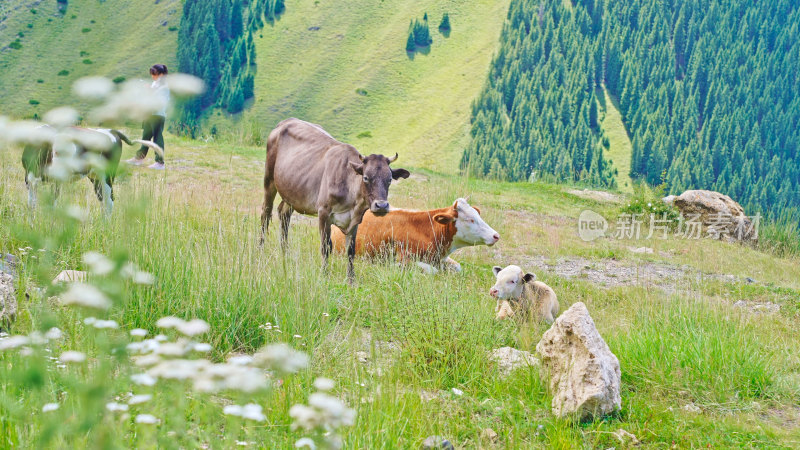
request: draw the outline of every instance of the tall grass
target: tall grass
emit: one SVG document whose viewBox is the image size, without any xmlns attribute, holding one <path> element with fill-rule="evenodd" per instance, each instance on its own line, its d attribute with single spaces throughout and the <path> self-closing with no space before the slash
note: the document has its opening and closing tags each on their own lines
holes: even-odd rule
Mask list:
<svg viewBox="0 0 800 450">
<path fill-rule="evenodd" d="M 392 186 L 392 202 L 398 206 L 441 207 L 467 194 L 502 237 L 497 248 L 464 250 L 453 256 L 464 266 L 464 273 L 426 276 L 413 268 L 359 259 L 356 263 L 357 286 L 346 285 L 344 257 L 335 254 L 329 273 L 321 272 L 317 228 L 314 221 L 294 215 L 287 255 L 278 250 L 277 227 L 272 229 L 263 248 L 258 247 L 259 171 L 228 174 L 229 148 L 207 144 L 204 163 L 221 174 L 211 178 L 203 168 L 157 175 L 138 173 L 120 178 L 116 213 L 104 219 L 85 179 L 65 187 L 59 203 L 84 205 L 92 213 L 85 224 L 62 225 L 46 207 L 33 215 L 24 205 L 24 187 L 15 158 L 0 154 L 0 250 L 20 255 L 20 248 L 47 246 L 48 264 L 40 264 L 35 250 L 21 257 L 20 316 L 10 332 L 20 335 L 58 325 L 67 338 L 30 358 L 0 351 L 0 447 L 234 447 L 237 441 L 288 449 L 302 434 L 290 428 L 289 406 L 305 401 L 315 377 L 326 376 L 337 381 L 336 394 L 359 412 L 354 427 L 343 432 L 345 448 L 413 448 L 430 435 L 443 435 L 463 448 L 586 448 L 621 445 L 611 433 L 622 428 L 635 434 L 647 445 L 742 447 L 758 441 L 767 446 L 791 445 L 799 439 L 792 427 L 758 419 L 766 408 L 788 408 L 799 400 L 789 381 L 800 372 L 795 354 L 797 317 L 788 315 L 754 317 L 719 304 L 711 290 L 675 295 L 634 287 L 606 288 L 545 273 L 538 275 L 556 289 L 563 311 L 576 301 L 586 302 L 602 335 L 620 359 L 623 377 L 623 412 L 585 425 L 557 419 L 549 413 L 551 398 L 537 369 L 522 368 L 503 378 L 487 355 L 494 348 L 509 346 L 532 351 L 547 326 L 495 321 L 487 290 L 492 283 L 491 265 L 522 261 L 531 253 L 551 251 L 555 244 L 529 238 L 542 235 L 545 222 L 517 223 L 505 212 L 512 209 L 532 210 L 543 217 L 574 216 L 585 206 L 555 186 L 496 183 L 422 173 L 430 180 Z M 221 362 L 232 355 L 249 354 L 266 344 L 284 342 L 310 353 L 312 365 L 267 394 L 198 395 L 177 381 L 132 391 L 155 395 L 152 401 L 120 415 L 109 414 L 103 406 L 132 390 L 128 376 L 136 371 L 124 355 L 99 365 L 128 339 L 124 330 L 140 327 L 157 334 L 156 319 L 168 315 L 206 320 L 212 330 L 203 338 L 215 348 L 209 358 Z M 82 315 L 38 293 L 60 269 L 86 269 L 81 257 L 89 250 L 131 261 L 155 276 L 154 286 L 121 285 L 120 301 L 107 317 L 120 322 L 120 330 L 98 331 L 82 323 Z M 257 425 L 221 413 L 223 405 L 233 402 L 265 404 L 266 423 Z M 48 357 L 69 349 L 82 350 L 99 363 L 60 369 Z M 132 418 L 148 411 L 163 420 L 159 426 L 136 424 Z M 261 158 L 259 148 L 246 148 L 240 153 L 248 166 Z M 559 253 L 581 249 L 565 230 Z M 495 444 L 480 438 L 483 428 L 493 428 L 500 437 Z M 748 290 L 727 290 L 731 302 L 748 296 Z M 69 245 L 54 246 L 47 243 L 62 235 L 70 235 Z M 50 401 L 62 404 L 58 411 L 43 413 L 41 407 Z M 681 409 L 690 401 L 702 408 L 699 414 Z M 189 155 L 178 144 L 173 157 Z M 362 363 L 358 351 L 367 351 L 368 363 Z"/>
</svg>

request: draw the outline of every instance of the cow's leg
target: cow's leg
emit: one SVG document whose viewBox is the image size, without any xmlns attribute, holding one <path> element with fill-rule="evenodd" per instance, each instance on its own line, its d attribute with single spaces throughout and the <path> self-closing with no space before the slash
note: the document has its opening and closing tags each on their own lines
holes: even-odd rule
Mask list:
<svg viewBox="0 0 800 450">
<path fill-rule="evenodd" d="M 331 252 L 332 247 L 331 234 L 330 211 L 324 208 L 320 208 L 318 211 L 319 225 L 321 244 L 321 251 L 323 262 L 323 271 L 327 272 L 328 268 L 328 258 Z"/>
<path fill-rule="evenodd" d="M 293 212 L 293 208 L 289 204 L 282 200 L 278 207 L 278 213 L 281 227 L 280 244 L 283 251 L 285 252 L 287 248 L 288 244 L 288 235 L 291 217 Z"/>
<path fill-rule="evenodd" d="M 38 189 L 39 179 L 31 172 L 29 172 L 26 177 L 26 184 L 28 191 L 28 204 L 31 209 L 35 209 L 38 204 L 37 187 Z"/>
<path fill-rule="evenodd" d="M 265 191 L 264 203 L 263 205 L 261 219 L 261 234 L 259 244 L 263 245 L 265 239 L 265 235 L 268 229 L 271 218 L 274 201 L 277 191 L 274 180 L 265 177 L 264 185 Z"/>
<path fill-rule="evenodd" d="M 347 274 L 347 280 L 348 284 L 352 285 L 355 279 L 354 268 L 354 260 L 356 252 L 356 241 L 357 235 L 358 225 L 355 225 L 346 236 L 346 246 L 348 259 Z"/>
<path fill-rule="evenodd" d="M 90 173 L 89 178 L 93 184 L 94 190 L 97 197 L 104 207 L 104 213 L 109 216 L 113 210 L 113 193 L 110 181 L 106 176 L 97 174 Z"/>
</svg>

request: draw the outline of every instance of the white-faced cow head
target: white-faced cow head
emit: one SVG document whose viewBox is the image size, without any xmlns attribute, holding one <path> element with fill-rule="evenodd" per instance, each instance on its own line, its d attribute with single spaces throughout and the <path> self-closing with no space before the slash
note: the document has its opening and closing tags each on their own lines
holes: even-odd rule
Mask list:
<svg viewBox="0 0 800 450">
<path fill-rule="evenodd" d="M 384 216 L 389 212 L 388 191 L 391 181 L 400 178 L 407 178 L 411 175 L 406 169 L 392 169 L 388 166 L 398 158 L 397 154 L 392 158 L 388 158 L 382 155 L 373 154 L 366 157 L 362 157 L 362 163 L 350 162 L 349 165 L 356 173 L 362 177 L 362 192 L 365 196 L 371 212 L 377 216 Z"/>
<path fill-rule="evenodd" d="M 493 272 L 496 277 L 496 282 L 489 292 L 491 296 L 501 300 L 512 299 L 518 299 L 522 296 L 524 284 L 535 280 L 536 276 L 532 273 L 524 273 L 522 269 L 515 265 L 510 265 L 505 268 L 498 266 L 493 266 Z"/>
<path fill-rule="evenodd" d="M 479 209 L 472 206 L 463 198 L 459 198 L 454 203 L 448 212 L 435 215 L 433 219 L 442 224 L 454 223 L 456 232 L 453 238 L 451 251 L 463 247 L 477 245 L 493 245 L 500 240 L 499 234 L 484 221 L 480 215 Z"/>
</svg>

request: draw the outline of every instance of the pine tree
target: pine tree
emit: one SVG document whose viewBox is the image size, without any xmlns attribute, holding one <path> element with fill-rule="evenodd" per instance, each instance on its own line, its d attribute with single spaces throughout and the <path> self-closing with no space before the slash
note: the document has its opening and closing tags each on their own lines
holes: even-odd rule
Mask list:
<svg viewBox="0 0 800 450">
<path fill-rule="evenodd" d="M 450 31 L 451 27 L 449 17 L 449 15 L 446 11 L 443 15 L 442 19 L 438 27 L 439 31 Z"/>
</svg>

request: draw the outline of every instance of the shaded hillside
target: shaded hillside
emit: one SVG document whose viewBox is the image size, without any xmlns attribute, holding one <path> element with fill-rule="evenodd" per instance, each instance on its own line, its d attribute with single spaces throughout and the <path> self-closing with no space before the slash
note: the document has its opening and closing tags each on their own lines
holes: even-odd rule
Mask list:
<svg viewBox="0 0 800 450">
<path fill-rule="evenodd" d="M 176 60 L 176 42 L 181 13 L 181 2 L 177 0 L 166 0 L 143 2 L 103 2 L 95 0 L 69 0 L 65 10 L 60 13 L 57 1 L 3 0 L 0 10 L 0 85 L 2 110 L 3 114 L 30 117 L 66 103 L 77 104 L 77 99 L 71 94 L 71 84 L 78 78 L 89 75 L 102 75 L 113 79 L 119 77 L 148 79 L 148 68 L 155 63 L 163 63 L 173 67 Z M 16 49 L 8 46 L 16 39 L 19 43 Z"/>
<path fill-rule="evenodd" d="M 472 140 L 462 163 L 474 174 L 524 180 L 536 168 L 559 179 L 584 180 L 597 184 L 609 184 L 591 164 L 592 156 L 599 162 L 594 128 L 593 89 L 605 85 L 612 96 L 619 99 L 620 112 L 632 139 L 631 176 L 645 179 L 652 184 L 667 183 L 667 189 L 677 193 L 690 188 L 715 189 L 732 195 L 750 211 L 784 211 L 788 218 L 792 208 L 800 207 L 800 157 L 797 152 L 800 145 L 800 79 L 796 74 L 800 59 L 800 8 L 791 0 L 757 3 L 740 1 L 662 2 L 583 1 L 572 4 L 559 1 L 513 0 L 487 86 L 472 111 Z"/>
</svg>

